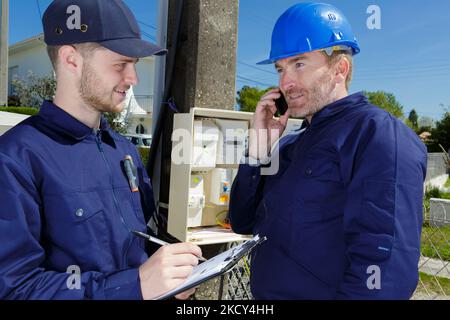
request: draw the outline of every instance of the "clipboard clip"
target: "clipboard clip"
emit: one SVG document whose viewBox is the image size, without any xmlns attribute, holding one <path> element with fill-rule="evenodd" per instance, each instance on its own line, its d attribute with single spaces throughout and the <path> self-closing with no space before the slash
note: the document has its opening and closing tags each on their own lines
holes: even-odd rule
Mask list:
<svg viewBox="0 0 450 320">
<path fill-rule="evenodd" d="M 230 259 L 233 263 L 234 264 L 247 254 L 251 252 L 255 247 L 267 240 L 267 236 L 260 237 L 258 233 L 257 235 L 252 238 L 252 239 L 247 241 L 239 248 L 239 252 L 235 255 L 234 250 L 231 252 Z"/>
</svg>

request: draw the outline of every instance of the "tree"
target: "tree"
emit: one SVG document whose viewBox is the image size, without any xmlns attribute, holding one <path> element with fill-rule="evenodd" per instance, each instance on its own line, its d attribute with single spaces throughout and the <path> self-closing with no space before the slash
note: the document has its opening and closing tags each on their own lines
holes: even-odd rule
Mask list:
<svg viewBox="0 0 450 320">
<path fill-rule="evenodd" d="M 418 116 L 417 112 L 413 109 L 412 109 L 409 114 L 408 119 L 412 126 L 411 128 L 415 131 L 417 132 L 419 128 L 418 123 Z"/>
<path fill-rule="evenodd" d="M 106 119 L 111 129 L 119 133 L 123 134 L 127 132 L 127 128 L 128 128 L 127 124 L 120 118 L 122 118 L 121 113 L 110 113 L 106 112 L 102 114 Z"/>
<path fill-rule="evenodd" d="M 441 152 L 441 147 L 440 149 L 439 144 L 443 146 L 446 150 L 450 150 L 450 112 L 446 112 L 441 120 L 436 123 L 436 127 L 431 131 L 431 142 L 427 146 L 429 152 Z"/>
<path fill-rule="evenodd" d="M 265 89 L 260 89 L 257 87 L 243 86 L 241 90 L 237 92 L 238 96 L 236 100 L 239 106 L 241 111 L 254 112 L 256 108 L 256 106 L 262 95 L 264 95 L 271 88 Z"/>
<path fill-rule="evenodd" d="M 18 98 L 21 106 L 26 106 L 30 107 L 39 108 L 43 101 L 44 100 L 52 100 L 56 90 L 56 80 L 53 73 L 39 79 L 31 70 L 27 75 L 26 79 L 20 79 L 19 77 L 15 77 L 12 81 L 12 86 L 13 84 L 15 94 Z"/>
<path fill-rule="evenodd" d="M 394 116 L 398 118 L 403 118 L 404 114 L 403 113 L 403 109 L 402 105 L 398 102 L 393 94 L 382 91 L 373 92 L 369 92 L 365 91 L 364 93 L 368 99 L 370 103 L 371 103 L 385 110 Z"/>
</svg>

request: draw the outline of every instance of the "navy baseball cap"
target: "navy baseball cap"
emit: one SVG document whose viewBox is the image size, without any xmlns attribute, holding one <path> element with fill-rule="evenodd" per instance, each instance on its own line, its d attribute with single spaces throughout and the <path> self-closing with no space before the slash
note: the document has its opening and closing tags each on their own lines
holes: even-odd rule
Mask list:
<svg viewBox="0 0 450 320">
<path fill-rule="evenodd" d="M 94 42 L 117 53 L 128 57 L 139 58 L 154 55 L 163 55 L 167 53 L 167 50 L 147 41 L 142 40 L 140 28 L 132 12 L 122 0 L 54 0 L 48 7 L 43 16 L 44 40 L 47 45 L 66 45 L 90 42 Z"/>
</svg>

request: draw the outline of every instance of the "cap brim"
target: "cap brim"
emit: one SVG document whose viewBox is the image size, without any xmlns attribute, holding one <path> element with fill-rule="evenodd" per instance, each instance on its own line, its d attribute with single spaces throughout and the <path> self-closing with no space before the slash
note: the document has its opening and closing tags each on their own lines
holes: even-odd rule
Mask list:
<svg viewBox="0 0 450 320">
<path fill-rule="evenodd" d="M 270 64 L 274 63 L 273 59 L 268 59 L 255 63 L 258 65 L 263 65 Z"/>
<path fill-rule="evenodd" d="M 162 48 L 147 41 L 141 39 L 133 38 L 124 38 L 118 39 L 110 40 L 99 42 L 100 45 L 108 49 L 124 56 L 135 58 L 140 58 L 155 55 L 163 55 L 167 53 L 167 50 Z"/>
</svg>

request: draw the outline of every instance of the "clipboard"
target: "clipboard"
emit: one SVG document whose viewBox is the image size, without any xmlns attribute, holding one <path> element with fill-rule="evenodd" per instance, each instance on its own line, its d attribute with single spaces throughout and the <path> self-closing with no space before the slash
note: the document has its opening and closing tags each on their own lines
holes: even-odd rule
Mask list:
<svg viewBox="0 0 450 320">
<path fill-rule="evenodd" d="M 221 253 L 194 267 L 192 275 L 181 285 L 155 298 L 155 300 L 163 300 L 169 298 L 187 290 L 215 277 L 226 273 L 232 270 L 236 266 L 238 261 L 253 250 L 257 246 L 263 242 L 268 238 L 257 235 L 251 239 L 246 241 L 241 244 Z"/>
</svg>

